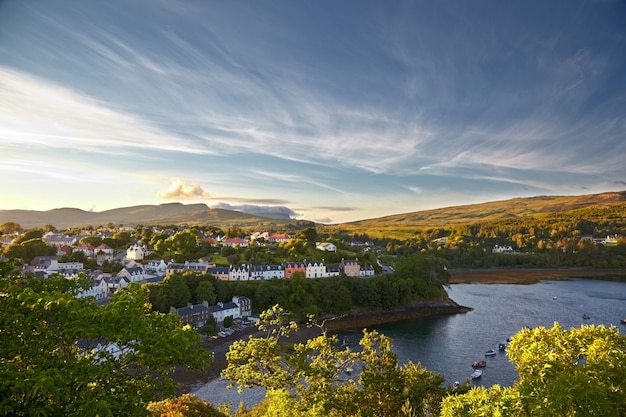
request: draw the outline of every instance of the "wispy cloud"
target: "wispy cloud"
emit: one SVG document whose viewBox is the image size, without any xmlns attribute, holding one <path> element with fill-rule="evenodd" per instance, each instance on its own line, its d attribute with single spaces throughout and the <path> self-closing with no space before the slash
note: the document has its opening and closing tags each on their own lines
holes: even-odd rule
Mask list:
<svg viewBox="0 0 626 417">
<path fill-rule="evenodd" d="M 19 146 L 69 149 L 76 152 L 86 152 L 99 154 L 142 153 L 149 150 L 190 153 L 211 154 L 210 149 L 197 147 L 192 141 L 160 130 L 138 117 L 117 111 L 103 103 L 64 87 L 57 86 L 46 81 L 5 67 L 0 67 L 0 135 L 4 144 L 14 144 Z"/>
</svg>

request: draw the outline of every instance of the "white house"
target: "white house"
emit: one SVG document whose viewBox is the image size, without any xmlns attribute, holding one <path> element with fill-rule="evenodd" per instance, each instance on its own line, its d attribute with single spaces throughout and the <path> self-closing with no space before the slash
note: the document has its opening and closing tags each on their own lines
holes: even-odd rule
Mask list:
<svg viewBox="0 0 626 417">
<path fill-rule="evenodd" d="M 316 248 L 317 249 L 322 251 L 331 252 L 336 252 L 337 250 L 336 246 L 332 243 L 328 242 L 320 242 L 322 243 L 317 243 Z"/>
<path fill-rule="evenodd" d="M 152 260 L 148 262 L 148 263 L 145 267 L 146 271 L 148 271 L 162 277 L 166 274 L 167 264 L 163 261 L 165 260 Z"/>
<path fill-rule="evenodd" d="M 106 282 L 107 286 L 107 291 L 109 295 L 111 295 L 123 288 L 130 286 L 130 281 L 126 277 L 122 276 L 117 276 L 113 277 L 109 274 L 101 274 L 98 278 L 102 279 Z"/>
<path fill-rule="evenodd" d="M 147 253 L 147 249 L 144 245 L 133 244 L 127 249 L 126 254 L 126 259 L 131 260 L 143 260 L 145 257 Z"/>
<path fill-rule="evenodd" d="M 251 266 L 250 271 L 250 280 L 261 280 L 284 279 L 285 275 L 282 265 L 260 265 L 258 266 Z"/>
<path fill-rule="evenodd" d="M 229 281 L 246 281 L 250 280 L 250 265 L 242 265 L 240 266 L 230 266 L 229 273 Z"/>
<path fill-rule="evenodd" d="M 369 265 L 365 266 L 362 265 L 360 271 L 360 277 L 363 278 L 372 277 L 375 275 L 375 271 L 373 267 L 374 266 Z"/>
<path fill-rule="evenodd" d="M 105 279 L 94 278 L 93 283 L 91 288 L 83 291 L 76 296 L 79 298 L 89 297 L 93 297 L 97 300 L 100 300 L 106 298 L 108 294 L 108 287 L 107 283 Z"/>
<path fill-rule="evenodd" d="M 241 296 L 233 296 L 231 302 L 223 303 L 218 303 L 217 305 L 209 306 L 212 315 L 217 323 L 219 324 L 223 323 L 225 317 L 231 316 L 234 319 L 245 317 L 249 317 L 251 314 L 251 301 L 249 298 Z"/>
<path fill-rule="evenodd" d="M 67 236 L 66 234 L 58 232 L 48 232 L 42 236 L 42 239 L 46 244 L 56 246 L 72 246 L 77 242 L 77 238 L 73 236 Z"/>
<path fill-rule="evenodd" d="M 313 261 L 305 261 L 306 266 L 306 270 L 305 274 L 306 278 L 310 279 L 327 277 L 326 266 L 323 262 Z"/>
<path fill-rule="evenodd" d="M 217 305 L 209 306 L 211 313 L 215 320 L 218 324 L 222 324 L 226 317 L 230 316 L 234 319 L 241 318 L 239 306 L 233 301 L 225 303 L 218 303 Z"/>
<path fill-rule="evenodd" d="M 116 274 L 117 277 L 122 277 L 126 278 L 130 282 L 139 282 L 143 281 L 146 277 L 145 271 L 144 271 L 143 267 L 137 264 L 133 264 L 132 266 L 126 266 Z"/>
</svg>

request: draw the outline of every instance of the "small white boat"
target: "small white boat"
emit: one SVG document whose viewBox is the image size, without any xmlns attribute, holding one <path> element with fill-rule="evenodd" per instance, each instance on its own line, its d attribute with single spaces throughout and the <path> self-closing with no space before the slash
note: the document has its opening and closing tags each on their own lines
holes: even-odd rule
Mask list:
<svg viewBox="0 0 626 417">
<path fill-rule="evenodd" d="M 496 354 L 496 351 L 494 349 L 490 349 L 485 352 L 485 356 L 492 356 Z"/>
<path fill-rule="evenodd" d="M 477 379 L 481 377 L 482 375 L 482 371 L 480 369 L 476 369 L 471 375 L 471 379 Z"/>
</svg>

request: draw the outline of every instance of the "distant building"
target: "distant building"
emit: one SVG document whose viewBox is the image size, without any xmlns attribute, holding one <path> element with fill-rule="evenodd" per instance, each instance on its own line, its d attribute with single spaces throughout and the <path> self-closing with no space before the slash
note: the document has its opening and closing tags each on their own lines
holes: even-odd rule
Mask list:
<svg viewBox="0 0 626 417">
<path fill-rule="evenodd" d="M 316 245 L 316 249 L 323 251 L 330 252 L 336 252 L 337 250 L 336 246 L 332 243 L 328 242 L 321 242 Z"/>
<path fill-rule="evenodd" d="M 147 249 L 145 246 L 141 245 L 133 244 L 127 249 L 126 254 L 126 259 L 131 260 L 143 260 L 145 257 L 147 253 Z"/>
<path fill-rule="evenodd" d="M 361 273 L 361 269 L 360 265 L 357 260 L 347 260 L 343 259 L 339 267 L 341 271 L 343 271 L 344 274 L 348 276 L 359 277 Z"/>
</svg>

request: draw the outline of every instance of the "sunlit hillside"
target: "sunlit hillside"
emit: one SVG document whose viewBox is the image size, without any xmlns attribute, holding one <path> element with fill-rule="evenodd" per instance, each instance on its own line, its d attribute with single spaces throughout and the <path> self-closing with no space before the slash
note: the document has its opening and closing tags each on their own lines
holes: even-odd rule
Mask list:
<svg viewBox="0 0 626 417">
<path fill-rule="evenodd" d="M 588 220 L 609 218 L 622 219 L 626 218 L 626 192 L 609 192 L 607 193 L 573 196 L 541 196 L 525 198 L 520 198 L 469 205 L 414 212 L 334 225 L 326 226 L 324 230 L 333 231 L 343 230 L 351 233 L 367 234 L 372 237 L 403 238 L 411 237 L 415 232 L 430 229 L 447 228 L 457 225 L 467 225 L 513 219 L 539 219 L 557 215 L 585 218 Z"/>
</svg>

